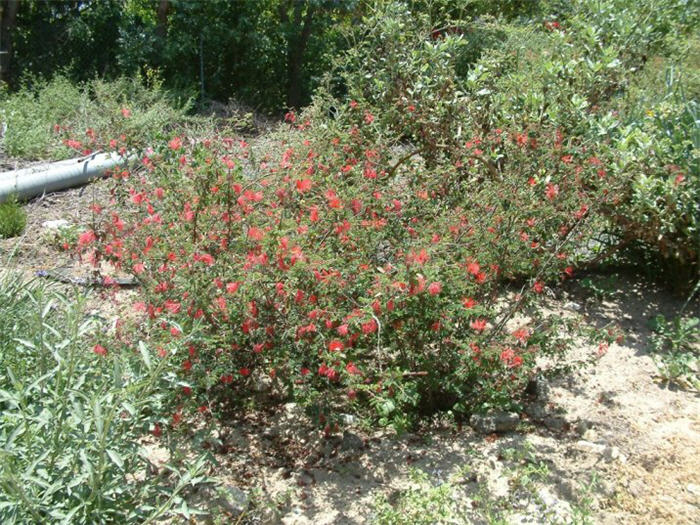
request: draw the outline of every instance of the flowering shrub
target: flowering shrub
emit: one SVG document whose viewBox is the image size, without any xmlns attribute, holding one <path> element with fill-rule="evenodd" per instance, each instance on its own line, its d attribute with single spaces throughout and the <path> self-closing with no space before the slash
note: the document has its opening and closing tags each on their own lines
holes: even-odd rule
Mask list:
<svg viewBox="0 0 700 525">
<path fill-rule="evenodd" d="M 145 298 L 134 306 L 145 313 L 163 341 L 160 354 L 175 353 L 181 361 L 178 403 L 206 412 L 250 390 L 265 375 L 286 392 L 316 406 L 323 422 L 339 404 L 372 405 L 384 422 L 406 425 L 414 415 L 447 408 L 464 415 L 493 406 L 514 406 L 539 356 L 562 351 L 558 324 L 535 310 L 548 282 L 571 277 L 578 257 L 574 247 L 589 239 L 592 208 L 609 199 L 597 158 L 551 129 L 496 130 L 484 135 L 475 134 L 451 152 L 452 161 L 433 172 L 424 167 L 419 154 L 375 149 L 372 113 L 352 102 L 342 109 L 350 123 L 332 127 L 290 114 L 291 128 L 278 150 L 257 161 L 245 141 L 226 138 L 196 141 L 174 136 L 162 150 L 143 156 L 140 169 L 114 172 L 116 209 L 93 206 L 96 224 L 77 239 L 83 255 L 96 261 L 104 257 L 140 278 Z M 508 157 L 508 169 L 501 169 L 497 160 Z"/>
<path fill-rule="evenodd" d="M 598 257 L 593 239 L 617 225 L 615 221 L 631 202 L 629 176 L 620 167 L 611 113 L 604 111 L 624 83 L 623 62 L 610 49 L 573 43 L 603 37 L 578 31 L 575 19 L 548 22 L 527 37 L 545 50 L 565 49 L 544 64 L 530 52 L 519 63 L 510 51 L 520 49 L 524 32 L 510 29 L 503 49 L 484 50 L 465 80 L 455 73 L 463 40 L 458 31 L 435 35 L 422 19 L 393 4 L 366 21 L 367 35 L 348 55 L 348 68 L 341 74 L 351 98 L 343 103 L 323 93 L 306 113 L 285 115 L 288 128 L 270 150 L 257 153 L 245 141 L 223 137 L 195 140 L 179 134 L 142 158 L 140 169 L 114 172 L 116 209 L 94 206 L 95 226 L 77 239 L 82 253 L 96 261 L 104 257 L 140 278 L 144 297 L 135 307 L 147 315 L 159 355 L 174 355 L 181 362 L 175 398 L 177 421 L 188 407 L 206 414 L 270 381 L 276 392 L 308 403 L 327 424 L 340 406 L 371 406 L 379 420 L 405 426 L 417 415 L 446 409 L 462 416 L 491 407 L 514 407 L 540 357 L 564 352 L 560 323 L 540 309 L 547 285 L 572 276 L 577 266 Z M 122 148 L 127 141 L 109 141 L 112 149 Z M 631 222 L 644 231 L 644 222 L 632 215 Z M 586 58 L 586 69 L 572 67 Z M 592 140 L 597 131 L 607 139 Z"/>
</svg>

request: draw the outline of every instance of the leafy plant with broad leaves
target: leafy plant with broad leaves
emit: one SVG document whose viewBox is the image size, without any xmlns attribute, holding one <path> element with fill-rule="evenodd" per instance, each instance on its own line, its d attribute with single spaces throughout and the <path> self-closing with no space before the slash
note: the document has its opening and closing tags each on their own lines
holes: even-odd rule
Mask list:
<svg viewBox="0 0 700 525">
<path fill-rule="evenodd" d="M 88 342 L 97 326 L 95 319 L 84 315 L 84 298 L 78 297 L 76 302 L 44 286 L 23 281 L 20 275 L 4 271 L 0 276 L 0 439 L 0 520 L 4 523 L 87 523 L 132 522 L 149 523 L 177 513 L 192 514 L 182 496 L 187 488 L 205 481 L 203 459 L 198 459 L 185 466 L 167 465 L 160 474 L 150 463 L 140 442 L 156 420 L 163 397 L 161 383 L 170 366 L 169 360 L 151 361 L 146 345 L 140 344 L 140 356 L 124 354 L 98 345 L 93 348 Z"/>
</svg>

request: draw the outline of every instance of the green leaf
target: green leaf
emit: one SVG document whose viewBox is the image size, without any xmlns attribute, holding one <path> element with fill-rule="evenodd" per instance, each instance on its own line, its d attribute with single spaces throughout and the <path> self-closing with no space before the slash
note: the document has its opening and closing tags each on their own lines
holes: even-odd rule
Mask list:
<svg viewBox="0 0 700 525">
<path fill-rule="evenodd" d="M 119 453 L 112 449 L 107 449 L 107 454 L 115 465 L 121 469 L 123 469 L 124 465 L 124 461 L 123 459 L 119 454 Z"/>
<path fill-rule="evenodd" d="M 143 341 L 139 341 L 138 345 L 141 356 L 148 370 L 152 370 L 152 363 L 150 357 L 149 352 L 144 342 Z"/>
</svg>

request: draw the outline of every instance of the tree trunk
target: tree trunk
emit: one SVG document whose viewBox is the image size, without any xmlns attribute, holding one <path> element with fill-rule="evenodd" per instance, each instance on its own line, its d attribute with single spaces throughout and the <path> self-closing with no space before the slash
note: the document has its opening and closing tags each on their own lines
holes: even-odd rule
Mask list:
<svg viewBox="0 0 700 525">
<path fill-rule="evenodd" d="M 167 34 L 167 17 L 170 5 L 169 4 L 169 0 L 160 0 L 158 5 L 157 14 L 157 18 L 156 35 L 161 38 L 165 38 Z"/>
<path fill-rule="evenodd" d="M 296 108 L 300 107 L 302 100 L 302 78 L 304 55 L 312 30 L 313 12 L 313 6 L 307 5 L 306 12 L 303 18 L 303 26 L 302 23 L 302 3 L 298 2 L 295 6 L 294 17 L 294 28 L 301 26 L 301 32 L 297 35 L 293 33 L 294 37 L 290 34 L 287 47 L 287 106 L 290 108 Z"/>
<path fill-rule="evenodd" d="M 0 5 L 0 82 L 5 81 L 9 79 L 12 62 L 13 44 L 13 35 L 16 25 L 16 17 L 19 5 L 19 0 L 1 0 Z"/>
</svg>

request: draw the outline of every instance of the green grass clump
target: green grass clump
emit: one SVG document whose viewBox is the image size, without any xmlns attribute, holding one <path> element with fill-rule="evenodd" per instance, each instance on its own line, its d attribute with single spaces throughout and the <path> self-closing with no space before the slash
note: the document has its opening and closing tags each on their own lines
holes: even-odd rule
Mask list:
<svg viewBox="0 0 700 525">
<path fill-rule="evenodd" d="M 19 204 L 16 199 L 10 199 L 7 202 L 0 204 L 0 238 L 9 238 L 18 236 L 23 232 L 26 225 L 26 213 Z"/>
</svg>

